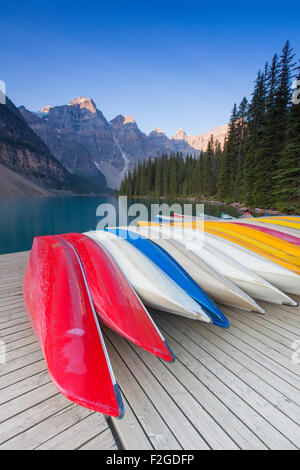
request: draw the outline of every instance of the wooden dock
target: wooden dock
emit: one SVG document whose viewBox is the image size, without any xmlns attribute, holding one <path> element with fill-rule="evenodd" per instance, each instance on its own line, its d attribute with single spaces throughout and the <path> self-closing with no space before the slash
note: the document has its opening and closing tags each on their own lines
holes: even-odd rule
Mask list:
<svg viewBox="0 0 300 470">
<path fill-rule="evenodd" d="M 261 302 L 268 312 L 265 316 L 242 312 L 232 308 L 222 308 L 232 324 L 228 330 L 159 312 L 151 312 L 177 357 L 175 363 L 167 364 L 130 343 L 106 328 L 103 328 L 112 365 L 123 395 L 126 416 L 121 420 L 107 420 L 101 415 L 71 403 L 57 391 L 51 381 L 37 340 L 27 320 L 22 297 L 22 283 L 28 252 L 0 255 L 0 339 L 6 345 L 6 364 L 0 364 L 0 449 L 169 449 L 300 449 L 300 364 L 296 364 L 297 355 L 292 345 L 300 338 L 300 308 L 275 306 Z"/>
</svg>

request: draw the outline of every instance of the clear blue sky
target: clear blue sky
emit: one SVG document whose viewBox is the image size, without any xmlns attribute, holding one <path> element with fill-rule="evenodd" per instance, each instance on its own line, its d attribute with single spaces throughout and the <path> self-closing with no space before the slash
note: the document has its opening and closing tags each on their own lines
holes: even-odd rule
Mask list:
<svg viewBox="0 0 300 470">
<path fill-rule="evenodd" d="M 0 79 L 6 80 L 8 96 L 18 105 L 23 104 L 34 111 L 47 104 L 54 105 L 65 104 L 75 97 L 83 95 L 91 97 L 109 120 L 119 113 L 133 115 L 142 131 L 149 132 L 156 127 L 162 128 L 169 136 L 181 127 L 191 134 L 199 134 L 227 122 L 234 101 L 240 101 L 244 95 L 249 96 L 257 71 L 276 51 L 280 52 L 282 46 L 288 37 L 300 58 L 300 31 L 299 18 L 300 8 L 298 2 L 230 1 L 153 0 L 149 1 L 110 0 L 102 1 L 21 1 L 9 2 L 0 0 L 1 57 L 0 68 Z"/>
</svg>

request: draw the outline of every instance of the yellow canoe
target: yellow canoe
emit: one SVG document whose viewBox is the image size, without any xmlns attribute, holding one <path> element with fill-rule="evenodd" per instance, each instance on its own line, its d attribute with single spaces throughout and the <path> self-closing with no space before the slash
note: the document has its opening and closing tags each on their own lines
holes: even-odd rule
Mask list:
<svg viewBox="0 0 300 470">
<path fill-rule="evenodd" d="M 285 226 L 268 223 L 264 223 L 259 221 L 256 219 L 240 219 L 239 218 L 238 223 L 243 223 L 251 225 L 255 225 L 272 229 L 278 231 L 282 233 L 291 235 L 300 238 L 300 228 L 298 231 L 297 229 Z"/>
<path fill-rule="evenodd" d="M 254 219 L 259 221 L 261 222 L 285 226 L 293 228 L 300 230 L 300 222 L 294 222 L 289 220 L 277 219 L 269 217 L 266 219 L 267 218 L 262 218 Z"/>
<path fill-rule="evenodd" d="M 243 226 L 231 223 L 224 224 L 224 223 L 207 222 L 205 225 L 206 226 L 210 225 L 216 228 L 221 230 L 225 230 L 239 234 L 253 239 L 253 243 L 258 243 L 265 244 L 266 246 L 274 248 L 294 257 L 299 258 L 300 263 L 300 247 L 293 244 L 285 240 L 279 238 L 273 235 L 258 231 L 253 228 Z M 265 247 L 261 245 L 262 248 L 266 248 Z"/>
<path fill-rule="evenodd" d="M 274 217 L 270 216 L 268 218 L 278 219 L 281 220 L 279 219 L 287 220 L 296 221 L 300 222 L 300 216 L 278 216 Z"/>
<path fill-rule="evenodd" d="M 273 254 L 269 251 L 263 249 L 254 244 L 240 238 L 232 234 L 216 230 L 212 228 L 205 228 L 206 232 L 213 234 L 237 244 L 254 252 L 282 266 L 299 275 L 300 275 L 300 267 L 297 266 Z"/>
<path fill-rule="evenodd" d="M 300 275 L 300 267 L 294 263 L 296 257 L 287 255 L 281 250 L 269 246 L 264 243 L 255 242 L 253 238 L 243 235 L 223 229 L 221 228 L 230 224 L 224 223 L 217 223 L 217 227 L 213 227 L 211 222 L 204 222 L 204 228 L 205 232 L 216 235 L 240 245 L 288 269 Z M 184 228 L 203 230 L 203 222 L 179 222 L 169 224 L 170 226 L 186 227 Z M 159 226 L 162 224 L 149 222 L 139 222 L 138 226 Z M 168 223 L 164 225 L 168 227 Z"/>
</svg>

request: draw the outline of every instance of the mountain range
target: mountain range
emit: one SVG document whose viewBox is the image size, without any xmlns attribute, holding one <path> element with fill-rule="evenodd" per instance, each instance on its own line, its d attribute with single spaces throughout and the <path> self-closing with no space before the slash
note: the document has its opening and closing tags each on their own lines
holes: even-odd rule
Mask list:
<svg viewBox="0 0 300 470">
<path fill-rule="evenodd" d="M 128 168 L 132 168 L 139 161 L 166 152 L 198 153 L 206 148 L 211 134 L 223 144 L 228 126 L 224 125 L 202 135 L 194 136 L 188 135 L 180 128 L 173 137 L 168 138 L 162 130 L 157 128 L 147 135 L 141 131 L 133 117 L 120 115 L 108 122 L 101 111 L 96 106 L 92 99 L 85 97 L 79 97 L 62 106 L 45 106 L 37 114 L 21 107 L 19 109 L 29 126 L 46 144 L 57 159 L 72 173 L 95 175 L 100 171 L 104 174 L 108 186 L 117 189 L 124 174 Z"/>
<path fill-rule="evenodd" d="M 10 100 L 6 97 L 5 104 L 0 104 L 0 164 L 1 194 L 12 193 L 18 192 L 18 194 L 43 193 L 48 193 L 41 188 L 51 188 L 55 190 L 60 190 L 69 189 L 72 185 L 71 180 L 71 176 L 65 168 L 59 161 L 55 159 L 46 145 L 31 129 L 27 124 L 22 115 Z"/>
<path fill-rule="evenodd" d="M 108 188 L 117 189 L 126 171 L 133 168 L 136 163 L 163 153 L 177 152 L 197 154 L 206 148 L 211 135 L 223 145 L 227 129 L 226 124 L 204 134 L 196 136 L 187 135 L 181 128 L 170 139 L 159 127 L 148 134 L 141 131 L 133 117 L 118 115 L 109 122 L 91 98 L 79 97 L 62 106 L 45 106 L 38 112 L 31 111 L 22 106 L 17 109 L 9 99 L 5 105 L 0 105 L 0 163 L 43 187 L 50 188 L 70 188 L 79 185 L 82 192 L 101 192 Z"/>
</svg>

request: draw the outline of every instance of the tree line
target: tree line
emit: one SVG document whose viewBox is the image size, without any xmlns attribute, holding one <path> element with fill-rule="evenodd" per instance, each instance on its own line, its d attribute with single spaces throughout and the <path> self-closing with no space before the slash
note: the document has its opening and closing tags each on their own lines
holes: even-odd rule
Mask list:
<svg viewBox="0 0 300 470">
<path fill-rule="evenodd" d="M 297 92 L 293 93 L 292 84 L 295 78 L 300 79 L 300 67 L 296 65 L 294 52 L 288 40 L 283 48 L 280 56 L 274 55 L 271 64 L 266 63 L 264 69 L 258 72 L 250 102 L 244 97 L 239 105 L 234 104 L 229 123 L 229 127 L 223 148 L 211 135 L 206 151 L 202 151 L 196 155 L 166 154 L 140 162 L 133 170 L 128 172 L 121 184 L 120 193 L 128 196 L 179 197 L 215 198 L 226 203 L 241 202 L 254 207 L 274 208 L 279 210 L 300 212 L 300 102 L 300 88 L 298 84 L 299 96 L 297 100 Z"/>
</svg>

